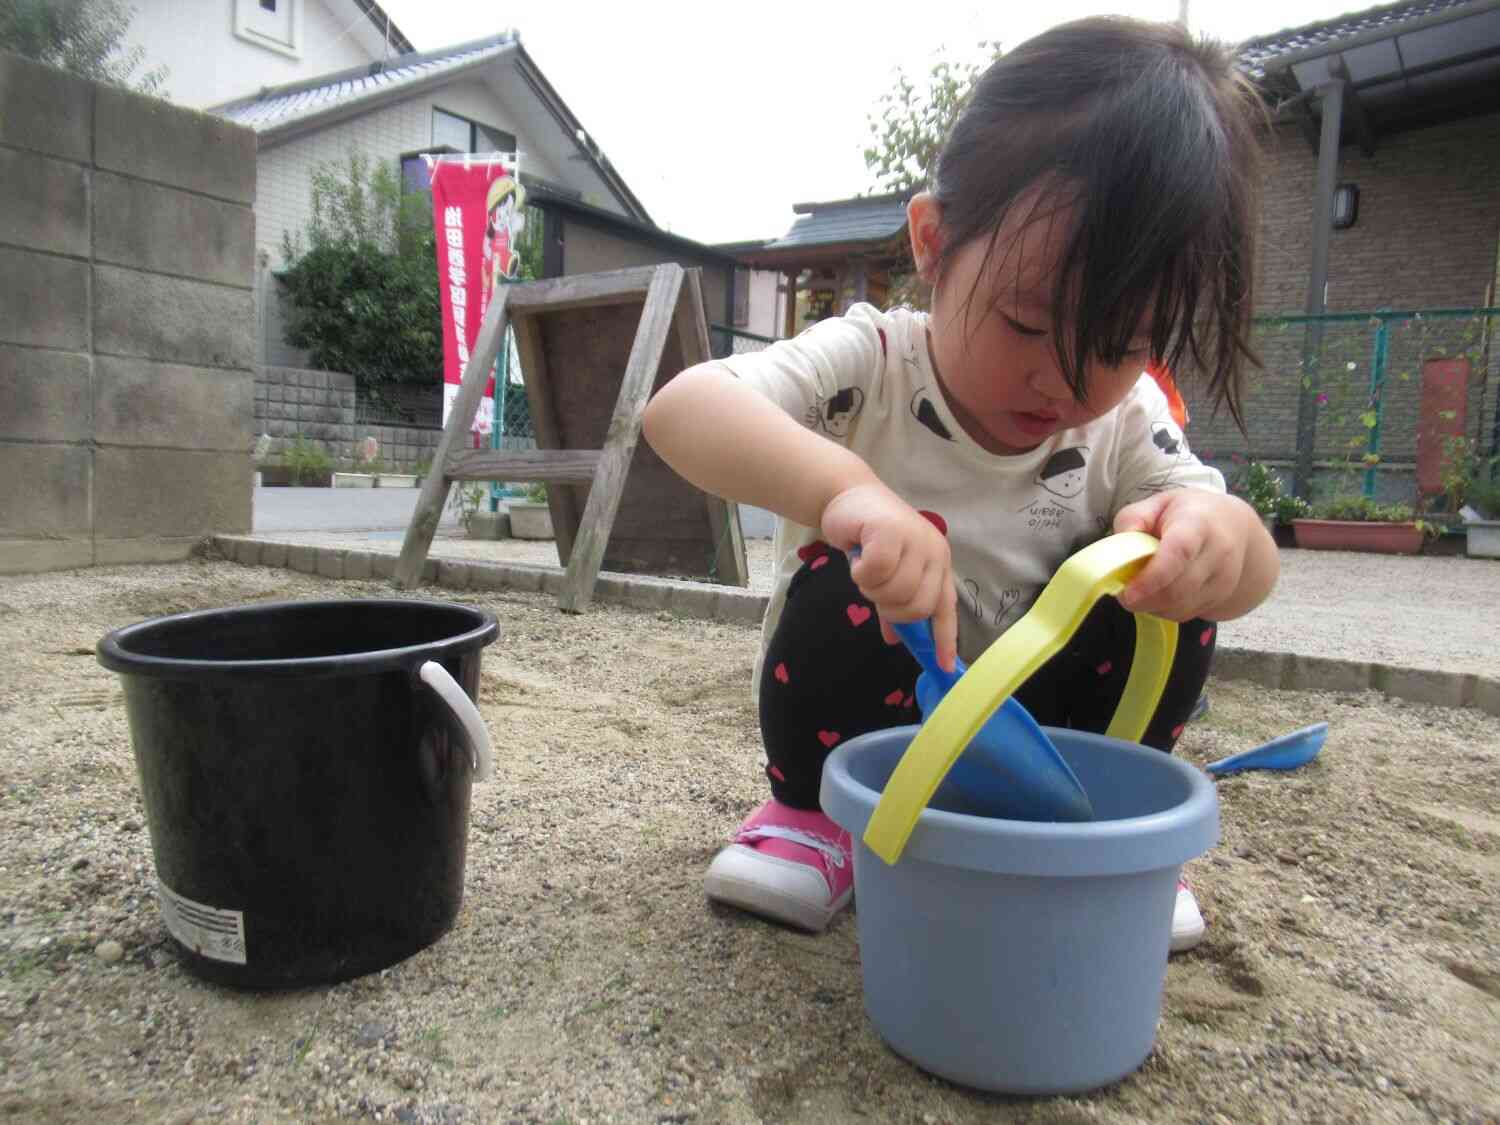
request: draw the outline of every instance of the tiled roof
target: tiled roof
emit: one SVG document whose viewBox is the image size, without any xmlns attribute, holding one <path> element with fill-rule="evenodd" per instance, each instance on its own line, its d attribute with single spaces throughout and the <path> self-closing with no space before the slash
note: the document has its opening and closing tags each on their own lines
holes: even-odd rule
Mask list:
<svg viewBox="0 0 1500 1125">
<path fill-rule="evenodd" d="M 1266 62 L 1283 55 L 1333 43 L 1364 33 L 1392 28 L 1410 21 L 1466 6 L 1472 0 L 1407 0 L 1342 15 L 1333 19 L 1284 30 L 1249 40 L 1239 46 L 1238 59 L 1239 67 L 1252 77 L 1258 79 L 1264 76 Z"/>
<path fill-rule="evenodd" d="M 906 196 L 881 196 L 846 200 L 821 204 L 798 204 L 795 209 L 800 215 L 786 235 L 767 244 L 764 249 L 773 250 L 862 242 L 883 242 L 899 235 L 906 225 Z"/>
<path fill-rule="evenodd" d="M 460 69 L 500 55 L 520 41 L 512 32 L 434 52 L 401 54 L 385 62 L 328 75 L 310 81 L 263 89 L 255 95 L 216 107 L 212 112 L 260 132 L 432 78 L 445 72 Z"/>
</svg>

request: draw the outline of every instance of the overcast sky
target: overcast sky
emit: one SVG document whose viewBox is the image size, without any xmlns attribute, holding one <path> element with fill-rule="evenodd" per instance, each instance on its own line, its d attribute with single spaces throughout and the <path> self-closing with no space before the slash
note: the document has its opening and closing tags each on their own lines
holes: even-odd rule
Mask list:
<svg viewBox="0 0 1500 1125">
<path fill-rule="evenodd" d="M 874 186 L 861 155 L 869 137 L 868 116 L 899 65 L 918 79 L 938 57 L 976 58 L 983 39 L 1013 45 L 1058 22 L 1106 11 L 1154 19 L 1176 19 L 1179 0 L 1124 0 L 1114 8 L 1078 0 L 972 3 L 956 0 L 867 1 L 854 6 L 813 0 L 762 0 L 622 3 L 618 0 L 564 0 L 510 7 L 490 0 L 380 0 L 418 50 L 429 50 L 518 28 L 526 49 L 659 225 L 706 242 L 778 237 L 793 221 L 792 204 L 858 195 Z M 1343 0 L 1190 0 L 1193 28 L 1233 42 L 1366 7 Z"/>
</svg>

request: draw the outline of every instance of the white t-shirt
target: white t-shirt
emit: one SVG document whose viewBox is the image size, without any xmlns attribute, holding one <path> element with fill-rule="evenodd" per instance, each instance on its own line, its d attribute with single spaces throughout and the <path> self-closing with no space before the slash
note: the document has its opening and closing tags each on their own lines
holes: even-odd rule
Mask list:
<svg viewBox="0 0 1500 1125">
<path fill-rule="evenodd" d="M 1060 565 L 1075 552 L 1107 534 L 1120 508 L 1152 494 L 1185 486 L 1224 492 L 1223 475 L 1193 457 L 1156 381 L 1145 373 L 1116 408 L 1085 425 L 1056 433 L 1030 452 L 1008 455 L 991 454 L 972 440 L 953 417 L 936 382 L 926 343 L 927 314 L 900 308 L 885 312 L 859 303 L 844 316 L 821 321 L 794 339 L 721 361 L 735 374 L 817 433 L 857 453 L 886 485 L 917 509 L 940 515 L 949 541 L 958 590 L 960 656 L 972 663 L 1002 631 L 1023 616 Z M 781 519 L 773 543 L 779 568 L 764 623 L 762 655 L 779 619 L 790 580 L 802 564 L 798 549 L 821 538 L 821 532 Z"/>
</svg>

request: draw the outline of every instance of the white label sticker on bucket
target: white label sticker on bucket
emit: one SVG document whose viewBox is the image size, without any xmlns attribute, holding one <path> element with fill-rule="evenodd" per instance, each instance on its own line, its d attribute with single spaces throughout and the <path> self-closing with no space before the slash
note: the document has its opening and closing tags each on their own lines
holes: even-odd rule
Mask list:
<svg viewBox="0 0 1500 1125">
<path fill-rule="evenodd" d="M 247 963 L 243 913 L 214 907 L 194 901 L 176 893 L 159 880 L 159 897 L 163 916 L 168 930 L 179 942 L 203 957 L 243 965 Z"/>
</svg>

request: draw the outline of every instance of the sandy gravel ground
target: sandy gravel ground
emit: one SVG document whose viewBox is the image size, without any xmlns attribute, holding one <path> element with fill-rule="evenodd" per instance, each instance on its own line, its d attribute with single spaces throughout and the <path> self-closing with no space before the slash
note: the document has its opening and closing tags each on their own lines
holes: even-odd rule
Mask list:
<svg viewBox="0 0 1500 1125">
<path fill-rule="evenodd" d="M 1088 1097 L 1026 1100 L 981 1096 L 924 1075 L 883 1047 L 863 1013 L 855 918 L 817 939 L 704 905 L 701 872 L 738 817 L 761 798 L 756 727 L 746 690 L 757 631 L 612 608 L 566 618 L 542 595 L 450 595 L 496 611 L 503 638 L 485 653 L 480 704 L 501 756 L 498 779 L 474 790 L 465 905 L 453 932 L 394 969 L 335 987 L 257 996 L 205 985 L 179 967 L 162 929 L 118 680 L 95 663 L 92 646 L 107 629 L 160 613 L 268 598 L 388 595 L 383 584 L 337 583 L 279 571 L 199 561 L 7 579 L 0 586 L 0 639 L 8 658 L 0 701 L 0 1119 L 30 1122 L 753 1122 L 1337 1122 L 1496 1121 L 1500 1109 L 1500 719 L 1356 696 L 1269 692 L 1236 682 L 1211 685 L 1212 710 L 1184 736 L 1182 754 L 1200 763 L 1317 719 L 1333 724 L 1322 758 L 1296 774 L 1248 774 L 1219 782 L 1224 842 L 1191 870 L 1211 927 L 1205 945 L 1172 961 L 1155 1052 L 1137 1075 Z"/>
</svg>

